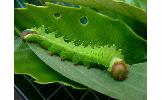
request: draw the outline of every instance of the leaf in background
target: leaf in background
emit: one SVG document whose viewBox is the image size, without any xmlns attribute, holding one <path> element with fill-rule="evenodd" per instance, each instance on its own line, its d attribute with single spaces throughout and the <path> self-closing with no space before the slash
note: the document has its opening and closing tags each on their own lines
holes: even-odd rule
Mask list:
<svg viewBox="0 0 162 100">
<path fill-rule="evenodd" d="M 146 12 L 145 12 L 141 9 L 134 6 L 132 6 L 128 4 L 123 2 L 119 2 L 118 0 L 43 0 L 46 1 L 63 1 L 68 2 L 74 4 L 78 4 L 86 6 L 93 8 L 95 8 L 101 10 L 110 10 L 124 15 L 135 19 L 141 22 L 146 23 L 147 23 L 146 14 Z"/>
<path fill-rule="evenodd" d="M 146 51 L 147 46 L 146 41 L 142 39 L 142 38 L 138 36 L 124 23 L 119 20 L 115 20 L 94 11 L 86 7 L 77 8 L 69 7 L 58 5 L 51 3 L 47 3 L 46 2 L 47 6 L 36 6 L 29 4 L 27 4 L 27 8 L 19 8 L 15 9 L 15 25 L 18 29 L 22 31 L 22 30 L 33 27 L 39 27 L 43 25 L 46 27 L 49 32 L 56 32 L 58 36 L 62 36 L 67 40 L 76 40 L 78 44 L 79 41 L 84 41 L 84 45 L 85 44 L 97 45 L 95 44 L 103 45 L 111 45 L 115 44 L 116 45 L 118 49 L 122 49 L 122 52 L 125 56 L 125 60 L 129 63 L 136 63 L 140 61 L 146 60 L 147 49 Z M 83 17 L 84 21 L 87 20 L 87 24 L 85 25 L 80 22 L 80 21 Z M 59 18 L 56 17 L 55 14 L 60 14 Z"/>
<path fill-rule="evenodd" d="M 52 69 L 39 59 L 31 50 L 19 37 L 15 37 L 15 41 L 14 61 L 14 68 L 15 74 L 26 74 L 32 76 L 34 79 L 35 77 L 35 82 L 41 84 L 46 84 L 53 83 L 57 82 L 62 83 L 68 86 L 72 86 L 73 88 L 80 89 L 84 89 L 86 88 L 78 83 L 77 83 L 66 78 L 57 72 Z"/>
<path fill-rule="evenodd" d="M 147 0 L 113 0 L 117 2 L 122 2 L 127 3 L 133 6 L 135 6 L 142 9 L 146 12 L 147 12 Z"/>
<path fill-rule="evenodd" d="M 30 47 L 39 58 L 56 71 L 60 73 L 64 76 L 72 80 L 80 83 L 99 92 L 109 96 L 113 97 L 117 99 L 126 100 L 146 100 L 147 98 L 147 83 L 146 62 L 144 63 L 137 64 L 130 66 L 129 67 L 129 72 L 128 77 L 126 80 L 122 81 L 117 81 L 113 80 L 111 76 L 106 71 L 102 71 L 98 69 L 93 68 L 87 69 L 87 67 L 80 65 L 75 65 L 72 63 L 68 61 L 61 61 L 61 59 L 59 57 L 55 56 L 51 56 L 47 54 L 47 51 L 38 46 L 33 44 L 29 44 Z"/>
<path fill-rule="evenodd" d="M 147 0 L 124 0 L 124 2 L 125 2 L 138 7 L 141 8 L 146 12 L 147 12 Z"/>
<path fill-rule="evenodd" d="M 99 12 L 104 14 L 115 19 L 119 19 L 123 21 L 129 25 L 136 33 L 146 39 L 147 37 L 147 13 L 141 9 L 131 5 L 127 2 L 128 1 L 132 4 L 135 3 L 137 6 L 138 4 L 139 3 L 145 5 L 147 5 L 147 3 L 139 2 L 137 2 L 137 0 L 128 0 L 126 1 L 125 0 L 95 0 L 43 0 L 46 1 L 62 1 L 74 4 L 77 4 L 89 7 L 98 11 Z M 124 1 L 126 2 L 120 2 L 123 1 Z M 138 0 L 139 1 L 141 0 Z M 142 0 L 143 1 L 145 0 Z"/>
</svg>

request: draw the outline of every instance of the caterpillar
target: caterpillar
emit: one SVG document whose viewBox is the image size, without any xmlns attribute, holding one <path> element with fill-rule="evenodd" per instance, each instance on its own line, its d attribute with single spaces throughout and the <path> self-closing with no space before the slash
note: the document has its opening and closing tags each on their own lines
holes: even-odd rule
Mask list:
<svg viewBox="0 0 162 100">
<path fill-rule="evenodd" d="M 104 67 L 112 76 L 115 80 L 122 80 L 126 79 L 128 69 L 127 65 L 124 60 L 124 55 L 122 55 L 121 51 L 116 49 L 115 45 L 110 46 L 106 45 L 101 47 L 95 46 L 94 47 L 88 46 L 78 45 L 77 47 L 72 41 L 70 42 L 64 42 L 66 41 L 62 38 L 64 37 L 57 37 L 55 36 L 55 32 L 49 33 L 47 33 L 44 26 L 40 26 L 42 27 L 29 29 L 23 31 L 21 35 L 21 36 L 25 41 L 30 42 L 36 43 L 40 45 L 42 47 L 55 54 L 59 55 L 62 59 L 71 61 L 75 64 L 82 64 L 87 66 L 94 65 L 94 64 L 101 65 L 100 67 Z"/>
</svg>

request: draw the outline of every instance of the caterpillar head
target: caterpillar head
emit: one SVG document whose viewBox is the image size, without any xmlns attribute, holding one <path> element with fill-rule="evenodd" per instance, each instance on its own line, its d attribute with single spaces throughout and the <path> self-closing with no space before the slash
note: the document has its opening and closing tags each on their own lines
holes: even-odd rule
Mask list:
<svg viewBox="0 0 162 100">
<path fill-rule="evenodd" d="M 27 29 L 25 30 L 20 34 L 21 38 L 24 38 L 26 35 L 31 34 L 37 34 L 36 31 L 35 31 L 31 29 Z"/>
<path fill-rule="evenodd" d="M 121 81 L 125 79 L 127 77 L 128 69 L 128 68 L 124 61 L 118 61 L 114 63 L 112 67 L 112 71 L 111 74 L 112 72 L 112 77 L 117 80 L 121 80 Z"/>
</svg>

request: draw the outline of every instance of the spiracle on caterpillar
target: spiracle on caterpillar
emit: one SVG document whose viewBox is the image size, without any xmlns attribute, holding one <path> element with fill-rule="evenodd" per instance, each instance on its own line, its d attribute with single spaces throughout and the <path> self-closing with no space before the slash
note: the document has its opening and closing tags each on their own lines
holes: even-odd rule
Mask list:
<svg viewBox="0 0 162 100">
<path fill-rule="evenodd" d="M 124 56 L 122 54 L 120 50 L 116 50 L 116 48 L 114 45 L 110 46 L 105 45 L 105 46 L 100 47 L 94 46 L 95 47 L 87 46 L 86 47 L 82 45 L 77 46 L 72 42 L 65 42 L 65 40 L 61 37 L 56 38 L 55 34 L 54 32 L 50 33 L 47 34 L 45 31 L 45 27 L 43 26 L 39 28 L 35 28 L 24 30 L 21 35 L 21 36 L 25 41 L 30 42 L 36 43 L 40 45 L 42 47 L 46 49 L 52 53 L 50 54 L 55 54 L 59 55 L 62 59 L 66 60 L 70 60 L 74 63 L 77 64 L 82 64 L 87 66 L 91 65 L 96 64 L 104 66 L 107 70 L 107 71 L 111 73 L 112 77 L 116 80 L 125 80 L 127 76 L 128 71 L 128 67 L 124 60 Z"/>
</svg>

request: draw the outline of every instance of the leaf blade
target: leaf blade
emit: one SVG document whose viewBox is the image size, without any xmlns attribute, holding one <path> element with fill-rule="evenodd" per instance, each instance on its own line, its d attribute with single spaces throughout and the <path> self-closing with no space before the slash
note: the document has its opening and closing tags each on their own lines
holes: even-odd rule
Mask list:
<svg viewBox="0 0 162 100">
<path fill-rule="evenodd" d="M 16 27 L 21 30 L 34 27 L 39 27 L 43 25 L 47 28 L 49 32 L 54 32 L 58 33 L 55 35 L 61 36 L 70 41 L 72 41 L 76 40 L 78 43 L 79 39 L 83 44 L 100 45 L 111 45 L 115 44 L 117 48 L 118 49 L 122 49 L 122 53 L 126 56 L 125 57 L 126 62 L 131 63 L 136 63 L 144 60 L 145 62 L 147 53 L 146 46 L 147 48 L 146 40 L 143 39 L 137 35 L 136 34 L 132 29 L 123 22 L 122 21 L 113 19 L 109 17 L 96 12 L 86 7 L 76 8 L 58 5 L 50 3 L 45 3 L 48 5 L 46 6 L 40 6 L 42 7 L 31 5 L 32 4 L 27 4 L 27 8 L 15 9 L 15 15 Z M 80 24 L 79 20 L 82 16 L 86 16 L 88 19 L 88 25 L 84 26 Z M 61 13 L 61 19 L 55 19 L 54 13 L 59 13 L 57 12 Z M 22 24 L 22 20 L 24 21 Z"/>
<path fill-rule="evenodd" d="M 102 10 L 106 9 L 104 10 L 111 10 L 117 12 L 121 14 L 123 14 L 130 17 L 134 18 L 144 23 L 147 23 L 146 16 L 146 12 L 145 12 L 141 9 L 130 5 L 123 2 L 119 2 L 119 0 L 117 3 L 117 0 L 94 0 L 96 1 L 92 0 L 56 0 L 58 1 L 62 1 L 71 3 L 75 4 L 79 4 L 94 8 L 100 9 Z M 142 16 L 137 16 L 140 15 Z M 49 0 L 51 1 L 53 0 Z"/>
<path fill-rule="evenodd" d="M 79 84 L 68 79 L 61 75 L 57 72 L 53 70 L 38 58 L 32 51 L 19 37 L 15 37 L 15 41 L 14 58 L 14 73 L 17 74 L 25 74 L 30 76 L 34 78 L 36 83 L 43 84 L 56 83 L 54 82 L 62 83 L 68 86 L 70 86 L 77 89 L 85 89 L 85 87 Z"/>
<path fill-rule="evenodd" d="M 134 68 L 136 70 L 131 69 L 129 71 L 128 79 L 122 82 L 119 82 L 112 79 L 111 76 L 106 73 L 106 72 L 98 70 L 99 69 L 88 69 L 84 66 L 78 65 L 79 66 L 75 66 L 71 63 L 67 61 L 62 62 L 59 57 L 46 55 L 48 54 L 47 53 L 46 50 L 43 49 L 38 46 L 33 44 L 29 44 L 30 47 L 38 57 L 52 68 L 66 77 L 80 83 L 106 95 L 117 98 L 118 99 L 122 99 L 127 100 L 134 99 L 146 99 L 146 79 L 147 81 L 146 72 L 146 63 L 145 63 L 142 65 L 134 65 L 133 69 Z M 144 67 L 145 70 L 142 71 L 142 73 L 145 72 L 145 74 L 144 75 L 139 72 L 137 72 L 141 74 L 136 75 L 136 71 L 137 69 L 138 71 L 141 66 Z M 138 66 L 138 68 L 134 67 L 136 66 Z M 135 73 L 132 72 L 134 71 Z"/>
<path fill-rule="evenodd" d="M 147 12 L 142 9 L 138 7 L 146 8 L 147 2 L 143 1 L 133 0 L 129 1 L 131 0 L 95 0 L 97 1 L 91 0 L 59 0 L 55 0 L 57 1 L 61 1 L 70 3 L 74 4 L 78 4 L 84 6 L 86 6 L 98 11 L 99 12 L 104 14 L 115 19 L 119 19 L 123 21 L 128 25 L 139 35 L 146 39 L 147 37 Z M 46 1 L 55 1 L 53 0 L 43 0 Z"/>
</svg>

